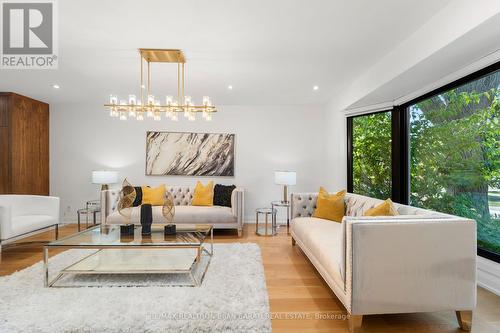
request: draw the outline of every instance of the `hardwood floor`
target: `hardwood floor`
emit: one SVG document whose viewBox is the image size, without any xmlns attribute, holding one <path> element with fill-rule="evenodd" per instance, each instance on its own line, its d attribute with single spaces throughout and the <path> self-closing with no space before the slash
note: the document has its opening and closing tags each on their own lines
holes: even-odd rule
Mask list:
<svg viewBox="0 0 500 333">
<path fill-rule="evenodd" d="M 244 237 L 238 238 L 234 231 L 216 231 L 214 240 L 219 243 L 232 242 L 253 242 L 258 244 L 261 248 L 272 315 L 273 332 L 337 332 L 341 333 L 348 332 L 345 309 L 328 287 L 305 256 L 297 246 L 291 247 L 291 239 L 286 233 L 286 227 L 275 237 L 259 237 L 254 234 L 254 225 L 245 225 Z M 382 333 L 387 332 L 424 332 L 428 333 L 441 332 L 460 332 L 454 312 L 446 312 L 415 314 L 381 315 L 364 316 L 363 321 L 362 332 Z M 500 332 L 500 297 L 478 287 L 478 304 L 474 315 L 472 332 L 477 333 Z M 29 266 L 42 259 L 41 244 L 10 246 L 2 251 L 0 262 L 0 275 L 6 275 Z M 52 239 L 54 232 L 50 231 L 28 238 L 30 241 Z M 76 232 L 76 225 L 70 225 L 59 228 L 60 237 Z"/>
</svg>

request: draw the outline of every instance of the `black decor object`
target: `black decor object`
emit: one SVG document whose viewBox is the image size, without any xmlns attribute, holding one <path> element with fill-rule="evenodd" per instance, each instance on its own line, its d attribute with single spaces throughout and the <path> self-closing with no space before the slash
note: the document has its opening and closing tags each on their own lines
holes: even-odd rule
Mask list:
<svg viewBox="0 0 500 333">
<path fill-rule="evenodd" d="M 141 243 L 144 244 L 151 244 L 153 243 L 152 236 L 151 234 L 146 234 L 148 235 L 143 235 L 142 238 Z"/>
<path fill-rule="evenodd" d="M 143 194 L 142 191 L 142 187 L 138 186 L 140 187 L 134 187 L 136 194 L 135 200 L 134 201 L 132 205 L 134 207 L 138 207 L 142 202 L 142 198 Z"/>
<path fill-rule="evenodd" d="M 123 236 L 133 236 L 134 234 L 134 224 L 126 224 L 124 225 L 120 225 L 120 235 Z"/>
<path fill-rule="evenodd" d="M 176 225 L 174 224 L 169 224 L 164 227 L 164 234 L 167 235 L 175 235 L 176 233 Z"/>
<path fill-rule="evenodd" d="M 129 243 L 133 241 L 134 241 L 134 236 L 132 235 L 133 236 L 127 235 L 120 235 L 120 242 L 123 243 Z"/>
<path fill-rule="evenodd" d="M 142 205 L 141 206 L 141 214 L 140 218 L 142 229 L 142 235 L 147 235 L 151 234 L 151 226 L 153 218 L 152 215 L 152 208 L 151 204 L 144 204 Z"/>
<path fill-rule="evenodd" d="M 231 202 L 231 198 L 233 190 L 237 187 L 234 185 L 226 185 L 216 184 L 214 188 L 214 194 L 213 205 L 229 207 L 232 207 Z"/>
</svg>

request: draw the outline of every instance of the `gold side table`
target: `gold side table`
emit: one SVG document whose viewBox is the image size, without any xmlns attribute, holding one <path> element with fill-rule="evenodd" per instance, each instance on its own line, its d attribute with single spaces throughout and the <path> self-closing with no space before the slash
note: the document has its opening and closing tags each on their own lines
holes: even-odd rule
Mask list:
<svg viewBox="0 0 500 333">
<path fill-rule="evenodd" d="M 277 234 L 276 229 L 276 216 L 277 210 L 273 208 L 257 208 L 256 211 L 256 234 L 259 236 L 273 236 Z M 264 215 L 264 219 L 265 225 L 263 226 L 259 226 L 259 215 Z"/>
</svg>

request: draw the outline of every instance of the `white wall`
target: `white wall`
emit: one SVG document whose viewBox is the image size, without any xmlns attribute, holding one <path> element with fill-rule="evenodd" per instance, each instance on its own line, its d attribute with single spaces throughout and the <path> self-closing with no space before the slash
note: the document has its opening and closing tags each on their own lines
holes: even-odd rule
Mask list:
<svg viewBox="0 0 500 333">
<path fill-rule="evenodd" d="M 269 205 L 270 201 L 280 199 L 281 189 L 279 185 L 275 185 L 273 171 L 277 169 L 297 170 L 297 186 L 292 187 L 292 191 L 317 191 L 318 187 L 324 184 L 324 150 L 325 116 L 323 107 L 313 106 L 222 106 L 212 122 L 201 121 L 189 122 L 183 118 L 176 123 L 165 120 L 158 122 L 151 120 L 140 122 L 130 120 L 125 122 L 110 117 L 101 104 L 97 103 L 84 104 L 50 105 L 50 145 L 51 195 L 60 196 L 63 221 L 76 221 L 76 211 L 88 200 L 98 198 L 99 185 L 91 184 L 91 171 L 101 169 L 118 170 L 122 179 L 126 176 L 133 185 L 154 185 L 164 183 L 172 185 L 194 185 L 197 179 L 207 182 L 207 178 L 171 176 L 145 176 L 145 138 L 147 130 L 236 133 L 236 145 L 235 177 L 211 177 L 216 183 L 234 184 L 246 188 L 246 205 L 245 214 L 247 221 L 254 222 L 254 208 Z M 284 212 L 277 218 L 283 220 Z"/>
<path fill-rule="evenodd" d="M 347 127 L 346 116 L 344 112 L 338 104 L 336 99 L 334 99 L 325 107 L 325 131 L 324 135 L 326 144 L 324 148 L 325 164 L 325 184 L 332 192 L 336 190 L 347 189 Z"/>
</svg>

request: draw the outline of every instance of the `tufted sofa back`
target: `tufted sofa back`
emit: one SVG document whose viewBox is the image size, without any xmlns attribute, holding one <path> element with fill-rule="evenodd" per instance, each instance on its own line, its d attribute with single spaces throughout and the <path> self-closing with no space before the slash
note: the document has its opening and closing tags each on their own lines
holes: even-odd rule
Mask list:
<svg viewBox="0 0 500 333">
<path fill-rule="evenodd" d="M 291 193 L 291 218 L 302 217 L 311 217 L 316 207 L 318 192 L 309 192 L 307 193 Z M 346 216 L 352 216 L 354 217 L 363 216 L 367 210 L 383 202 L 382 200 L 360 195 L 351 193 L 347 193 L 345 197 Z M 439 213 L 424 209 L 400 204 L 394 203 L 399 214 L 404 215 L 437 215 L 448 216 L 447 214 Z"/>
<path fill-rule="evenodd" d="M 167 187 L 167 191 L 171 193 L 173 197 L 173 201 L 175 206 L 186 206 L 191 205 L 193 197 L 194 191 L 194 187 L 182 186 L 169 186 L 171 187 Z"/>
<path fill-rule="evenodd" d="M 309 192 L 305 193 L 291 193 L 291 219 L 298 217 L 311 217 L 313 213 L 316 208 L 316 204 L 318 195 L 318 193 Z"/>
<path fill-rule="evenodd" d="M 167 186 L 167 191 L 171 193 L 173 197 L 174 205 L 177 206 L 186 206 L 191 205 L 194 191 L 194 187 L 184 186 Z M 101 191 L 101 203 L 104 203 L 102 208 L 100 209 L 104 211 L 104 216 L 107 216 L 116 210 L 118 205 L 120 189 L 112 189 L 114 190 Z"/>
</svg>

